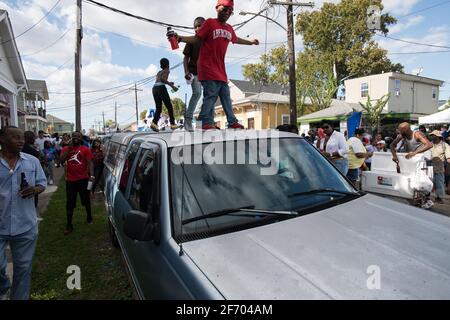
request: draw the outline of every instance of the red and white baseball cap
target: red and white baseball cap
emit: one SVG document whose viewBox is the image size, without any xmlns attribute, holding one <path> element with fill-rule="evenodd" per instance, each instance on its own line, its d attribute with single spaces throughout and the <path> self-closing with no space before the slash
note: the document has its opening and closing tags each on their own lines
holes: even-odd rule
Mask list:
<svg viewBox="0 0 450 320">
<path fill-rule="evenodd" d="M 216 7 L 217 9 L 219 6 L 234 7 L 234 1 L 232 0 L 218 0 Z"/>
</svg>

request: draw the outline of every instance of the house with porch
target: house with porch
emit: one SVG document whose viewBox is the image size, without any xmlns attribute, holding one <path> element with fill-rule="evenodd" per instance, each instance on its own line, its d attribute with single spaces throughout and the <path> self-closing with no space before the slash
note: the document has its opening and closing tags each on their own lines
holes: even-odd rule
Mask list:
<svg viewBox="0 0 450 320">
<path fill-rule="evenodd" d="M 23 127 L 24 130 L 28 131 L 32 131 L 36 133 L 41 130 L 46 131 L 49 123 L 47 119 L 46 108 L 46 103 L 49 99 L 48 89 L 45 80 L 27 80 L 28 84 L 28 91 L 22 91 L 19 100 L 19 105 L 23 105 L 25 112 Z"/>
<path fill-rule="evenodd" d="M 19 126 L 19 117 L 25 117 L 25 111 L 18 107 L 17 100 L 20 91 L 26 91 L 28 88 L 25 73 L 16 42 L 10 19 L 7 11 L 0 9 L 0 127 L 11 125 Z"/>
<path fill-rule="evenodd" d="M 66 134 L 64 133 L 71 134 L 74 130 L 74 124 L 61 119 L 49 114 L 46 115 L 47 125 L 47 129 L 43 131 L 45 131 L 50 134 L 57 133 L 61 135 Z"/>
</svg>

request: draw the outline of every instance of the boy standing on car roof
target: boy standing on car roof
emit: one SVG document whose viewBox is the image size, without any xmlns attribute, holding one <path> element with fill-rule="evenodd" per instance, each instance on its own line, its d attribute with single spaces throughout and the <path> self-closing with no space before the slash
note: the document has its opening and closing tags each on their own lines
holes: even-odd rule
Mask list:
<svg viewBox="0 0 450 320">
<path fill-rule="evenodd" d="M 197 32 L 195 36 L 180 36 L 176 34 L 177 40 L 180 42 L 195 44 L 202 41 L 198 63 L 198 77 L 203 87 L 204 94 L 202 109 L 199 116 L 199 120 L 202 121 L 202 129 L 207 130 L 211 130 L 215 129 L 214 114 L 215 103 L 219 97 L 226 114 L 229 128 L 234 129 L 244 129 L 235 116 L 233 111 L 225 65 L 225 56 L 230 42 L 237 44 L 250 45 L 259 45 L 258 39 L 247 40 L 237 37 L 232 26 L 226 23 L 234 11 L 234 4 L 233 0 L 219 0 L 216 5 L 217 19 L 208 18 Z"/>
</svg>

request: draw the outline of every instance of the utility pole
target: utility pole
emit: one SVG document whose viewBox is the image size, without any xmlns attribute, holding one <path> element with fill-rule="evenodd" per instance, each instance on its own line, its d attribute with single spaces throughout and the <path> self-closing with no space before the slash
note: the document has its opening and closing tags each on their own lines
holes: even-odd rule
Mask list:
<svg viewBox="0 0 450 320">
<path fill-rule="evenodd" d="M 104 111 L 102 112 L 103 122 L 103 131 L 105 134 L 106 130 L 105 117 Z"/>
<path fill-rule="evenodd" d="M 144 91 L 141 89 L 137 89 L 137 85 L 135 82 L 135 85 L 133 89 L 129 89 L 135 91 L 135 95 L 136 109 L 136 116 L 137 122 L 136 124 L 138 127 L 139 123 L 139 115 L 138 98 L 138 91 Z"/>
<path fill-rule="evenodd" d="M 117 102 L 115 102 L 115 120 L 114 122 L 116 130 L 117 130 L 118 125 L 117 122 Z"/>
<path fill-rule="evenodd" d="M 290 95 L 290 123 L 293 125 L 297 125 L 297 117 L 296 82 L 295 50 L 294 35 L 294 22 L 293 7 L 314 7 L 314 2 L 304 3 L 298 3 L 293 1 L 278 1 L 268 0 L 268 5 L 283 5 L 287 7 L 287 20 L 288 42 L 289 66 L 289 73 Z"/>
<path fill-rule="evenodd" d="M 81 47 L 83 35 L 82 26 L 82 0 L 77 0 L 77 21 L 76 40 L 75 63 L 75 105 L 76 111 L 75 109 L 76 130 L 81 132 L 82 127 L 81 122 Z"/>
</svg>

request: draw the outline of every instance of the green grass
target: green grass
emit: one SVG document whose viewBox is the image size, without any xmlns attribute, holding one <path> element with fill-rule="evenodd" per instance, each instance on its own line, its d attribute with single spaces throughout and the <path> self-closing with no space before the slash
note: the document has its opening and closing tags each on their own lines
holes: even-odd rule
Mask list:
<svg viewBox="0 0 450 320">
<path fill-rule="evenodd" d="M 74 232 L 68 236 L 63 235 L 66 222 L 66 211 L 65 182 L 62 181 L 57 192 L 53 194 L 47 212 L 42 215 L 44 219 L 39 225 L 39 236 L 33 266 L 31 290 L 32 299 L 39 300 L 118 300 L 133 299 L 133 290 L 130 285 L 121 253 L 118 249 L 113 248 L 109 240 L 107 219 L 102 201 L 92 203 L 94 224 L 89 226 L 86 222 L 86 212 L 79 202 L 73 216 Z M 74 265 L 81 269 L 81 290 L 68 290 L 66 283 L 71 274 L 66 273 L 68 267 Z"/>
</svg>

